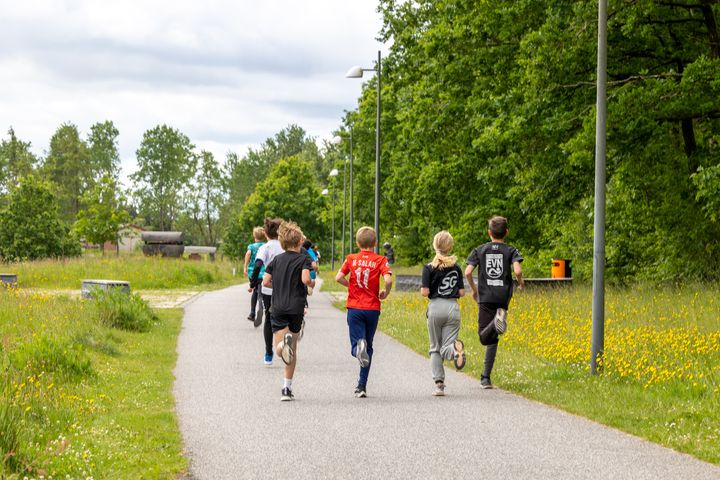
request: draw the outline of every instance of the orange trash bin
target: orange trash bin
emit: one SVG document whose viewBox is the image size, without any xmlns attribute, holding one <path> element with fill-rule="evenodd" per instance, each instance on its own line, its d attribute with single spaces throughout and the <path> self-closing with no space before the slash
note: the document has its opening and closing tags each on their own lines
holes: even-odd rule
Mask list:
<svg viewBox="0 0 720 480">
<path fill-rule="evenodd" d="M 571 278 L 571 271 L 570 264 L 571 260 L 567 259 L 552 259 L 551 268 L 551 278 Z"/>
</svg>

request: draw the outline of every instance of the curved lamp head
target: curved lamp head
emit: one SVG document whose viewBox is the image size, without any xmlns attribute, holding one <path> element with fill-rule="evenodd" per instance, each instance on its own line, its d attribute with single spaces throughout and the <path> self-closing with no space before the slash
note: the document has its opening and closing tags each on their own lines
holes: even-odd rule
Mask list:
<svg viewBox="0 0 720 480">
<path fill-rule="evenodd" d="M 329 192 L 330 191 L 326 188 L 327 189 L 323 189 L 321 193 L 323 195 L 327 195 Z"/>
<path fill-rule="evenodd" d="M 363 76 L 363 69 L 359 66 L 354 66 L 350 68 L 346 74 L 346 78 L 362 78 Z"/>
<path fill-rule="evenodd" d="M 338 175 L 339 173 L 340 172 L 336 169 L 332 169 L 329 174 L 329 177 L 334 177 Z"/>
</svg>

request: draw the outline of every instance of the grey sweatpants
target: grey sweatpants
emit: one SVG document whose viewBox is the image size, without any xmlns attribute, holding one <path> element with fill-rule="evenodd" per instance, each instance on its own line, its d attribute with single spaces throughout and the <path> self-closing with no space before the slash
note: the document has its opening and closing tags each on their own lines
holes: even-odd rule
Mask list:
<svg viewBox="0 0 720 480">
<path fill-rule="evenodd" d="M 435 298 L 430 300 L 427 311 L 427 320 L 430 346 L 429 350 L 433 379 L 436 381 L 444 381 L 445 375 L 443 364 L 443 360 L 453 360 L 455 355 L 454 343 L 458 336 L 460 325 L 460 312 L 458 303 L 456 299 Z"/>
</svg>

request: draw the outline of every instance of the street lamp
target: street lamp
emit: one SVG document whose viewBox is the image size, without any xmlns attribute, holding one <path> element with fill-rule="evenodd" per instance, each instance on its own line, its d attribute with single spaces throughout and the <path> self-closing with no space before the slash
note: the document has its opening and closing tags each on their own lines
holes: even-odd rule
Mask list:
<svg viewBox="0 0 720 480">
<path fill-rule="evenodd" d="M 347 173 L 347 160 L 343 153 L 343 205 L 342 228 L 342 254 L 341 258 L 345 258 L 346 252 L 346 221 L 347 199 L 347 179 L 346 181 Z M 331 141 L 334 145 L 338 145 L 342 142 L 342 138 L 339 136 L 335 136 Z M 352 198 L 351 200 L 351 210 L 352 208 Z M 351 176 L 352 174 L 352 165 L 351 167 Z M 352 183 L 351 185 L 351 193 L 352 191 Z M 352 212 L 351 215 L 352 218 Z"/>
<path fill-rule="evenodd" d="M 375 194 L 374 217 L 374 226 L 377 237 L 377 243 L 375 247 L 375 253 L 379 252 L 380 237 L 379 232 L 379 221 L 380 199 L 379 195 L 380 185 L 380 127 L 381 105 L 381 52 L 378 51 L 376 68 L 367 69 L 357 66 L 352 67 L 346 74 L 346 78 L 362 78 L 364 71 L 375 71 L 377 75 L 377 95 L 376 118 L 376 155 Z"/>
</svg>

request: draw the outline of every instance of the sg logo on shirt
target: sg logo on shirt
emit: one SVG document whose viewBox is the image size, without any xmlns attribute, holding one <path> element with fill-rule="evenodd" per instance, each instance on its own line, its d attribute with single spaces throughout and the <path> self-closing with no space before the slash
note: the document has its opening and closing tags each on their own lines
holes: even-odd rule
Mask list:
<svg viewBox="0 0 720 480">
<path fill-rule="evenodd" d="M 452 271 L 447 274 L 442 280 L 438 288 L 438 295 L 443 296 L 452 294 L 455 288 L 458 283 L 459 277 L 457 271 Z"/>
</svg>

